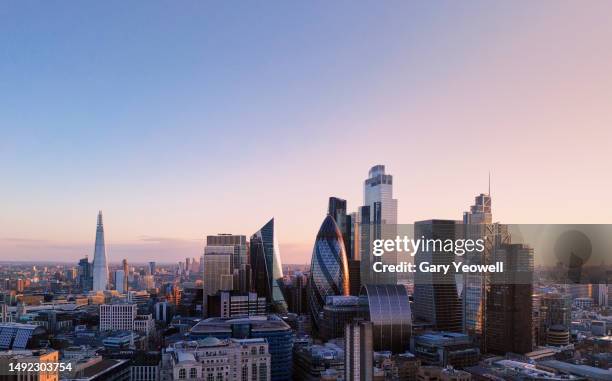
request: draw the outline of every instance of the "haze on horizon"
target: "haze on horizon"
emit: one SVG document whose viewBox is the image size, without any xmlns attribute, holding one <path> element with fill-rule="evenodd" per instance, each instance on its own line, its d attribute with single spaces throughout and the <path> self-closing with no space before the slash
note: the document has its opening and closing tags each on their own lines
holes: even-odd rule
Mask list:
<svg viewBox="0 0 612 381">
<path fill-rule="evenodd" d="M 275 216 L 283 263 L 309 262 L 316 233 L 325 215 L 329 195 L 346 198 L 352 211 L 362 204 L 363 182 L 371 165 L 384 164 L 394 177 L 394 195 L 399 201 L 400 223 L 433 218 L 459 219 L 478 193 L 486 192 L 488 171 L 492 172 L 493 220 L 509 223 L 611 223 L 612 169 L 612 95 L 611 2 L 593 0 L 588 7 L 572 1 L 464 2 L 351 2 L 181 3 L 149 2 L 138 5 L 113 0 L 101 3 L 11 2 L 0 7 L 0 200 L 0 260 L 48 260 L 75 261 L 87 254 L 92 258 L 97 210 L 104 210 L 108 261 L 117 262 L 124 257 L 133 262 L 181 260 L 201 255 L 205 235 L 218 233 L 251 234 Z"/>
</svg>

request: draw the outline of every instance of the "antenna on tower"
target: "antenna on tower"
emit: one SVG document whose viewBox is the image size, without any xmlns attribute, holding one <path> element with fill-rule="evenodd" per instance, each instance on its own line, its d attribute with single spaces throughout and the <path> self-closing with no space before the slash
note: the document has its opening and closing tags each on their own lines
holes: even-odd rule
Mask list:
<svg viewBox="0 0 612 381">
<path fill-rule="evenodd" d="M 490 197 L 491 193 L 491 173 L 489 170 L 488 177 L 488 194 Z"/>
</svg>

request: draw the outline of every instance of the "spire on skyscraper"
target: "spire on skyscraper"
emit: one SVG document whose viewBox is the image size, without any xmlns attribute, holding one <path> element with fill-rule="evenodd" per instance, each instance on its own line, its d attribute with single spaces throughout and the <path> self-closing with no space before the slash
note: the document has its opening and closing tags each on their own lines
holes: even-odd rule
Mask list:
<svg viewBox="0 0 612 381">
<path fill-rule="evenodd" d="M 105 247 L 104 234 L 102 211 L 99 211 L 97 219 L 96 235 L 94 251 L 93 268 L 93 291 L 103 291 L 107 289 L 109 281 L 108 267 Z"/>
</svg>

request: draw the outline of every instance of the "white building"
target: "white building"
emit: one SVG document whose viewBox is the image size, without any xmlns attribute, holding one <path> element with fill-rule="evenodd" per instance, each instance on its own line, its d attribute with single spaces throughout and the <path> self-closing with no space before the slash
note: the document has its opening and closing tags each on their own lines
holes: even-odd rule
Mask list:
<svg viewBox="0 0 612 381">
<path fill-rule="evenodd" d="M 142 332 L 146 335 L 149 336 L 151 332 L 153 332 L 155 328 L 155 322 L 151 314 L 145 315 L 137 315 L 134 321 L 134 330 Z"/>
<path fill-rule="evenodd" d="M 121 303 L 123 304 L 104 304 L 100 305 L 100 322 L 99 327 L 100 331 L 114 330 L 134 330 L 134 324 L 137 314 L 137 308 L 136 304 Z"/>
<path fill-rule="evenodd" d="M 161 370 L 161 381 L 180 380 L 211 380 L 228 381 L 232 380 L 245 381 L 267 381 L 271 379 L 270 366 L 271 357 L 269 353 L 267 341 L 263 338 L 249 339 L 230 339 L 222 340 L 212 337 L 208 337 L 202 340 L 177 342 L 166 349 L 162 355 Z"/>
</svg>

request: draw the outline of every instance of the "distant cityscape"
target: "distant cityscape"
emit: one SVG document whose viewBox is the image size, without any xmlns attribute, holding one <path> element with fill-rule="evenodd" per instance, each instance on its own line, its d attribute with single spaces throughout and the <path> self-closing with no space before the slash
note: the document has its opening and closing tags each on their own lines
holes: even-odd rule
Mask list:
<svg viewBox="0 0 612 381">
<path fill-rule="evenodd" d="M 393 264 L 401 260 L 399 253 L 372 256 L 372 240 L 398 234 L 398 201 L 393 194 L 393 177 L 383 165 L 374 165 L 363 182 L 363 203 L 351 211 L 345 199 L 331 195 L 314 242 L 310 265 L 283 264 L 274 217 L 262 222 L 260 230 L 250 234 L 207 235 L 201 251 L 179 262 L 109 262 L 105 243 L 103 210 L 97 214 L 93 253 L 74 263 L 62 263 L 60 258 L 49 258 L 45 263 L 0 261 L 0 379 L 31 380 L 115 380 L 148 381 L 194 380 L 213 381 L 280 381 L 299 380 L 350 381 L 589 380 L 612 380 L 612 271 L 607 270 L 605 283 L 559 282 L 556 269 L 535 266 L 536 251 L 529 243 L 514 241 L 506 224 L 494 220 L 491 192 L 476 194 L 473 203 L 457 207 L 459 220 L 432 219 L 414 222 L 412 234 L 419 237 L 442 239 L 486 239 L 482 255 L 466 255 L 466 264 L 487 264 L 503 260 L 509 271 L 497 274 L 414 273 L 372 272 L 375 261 Z M 62 363 L 61 368 L 16 375 L 8 370 L 15 363 Z M 454 256 L 425 250 L 414 257 L 414 263 L 448 264 Z"/>
</svg>

